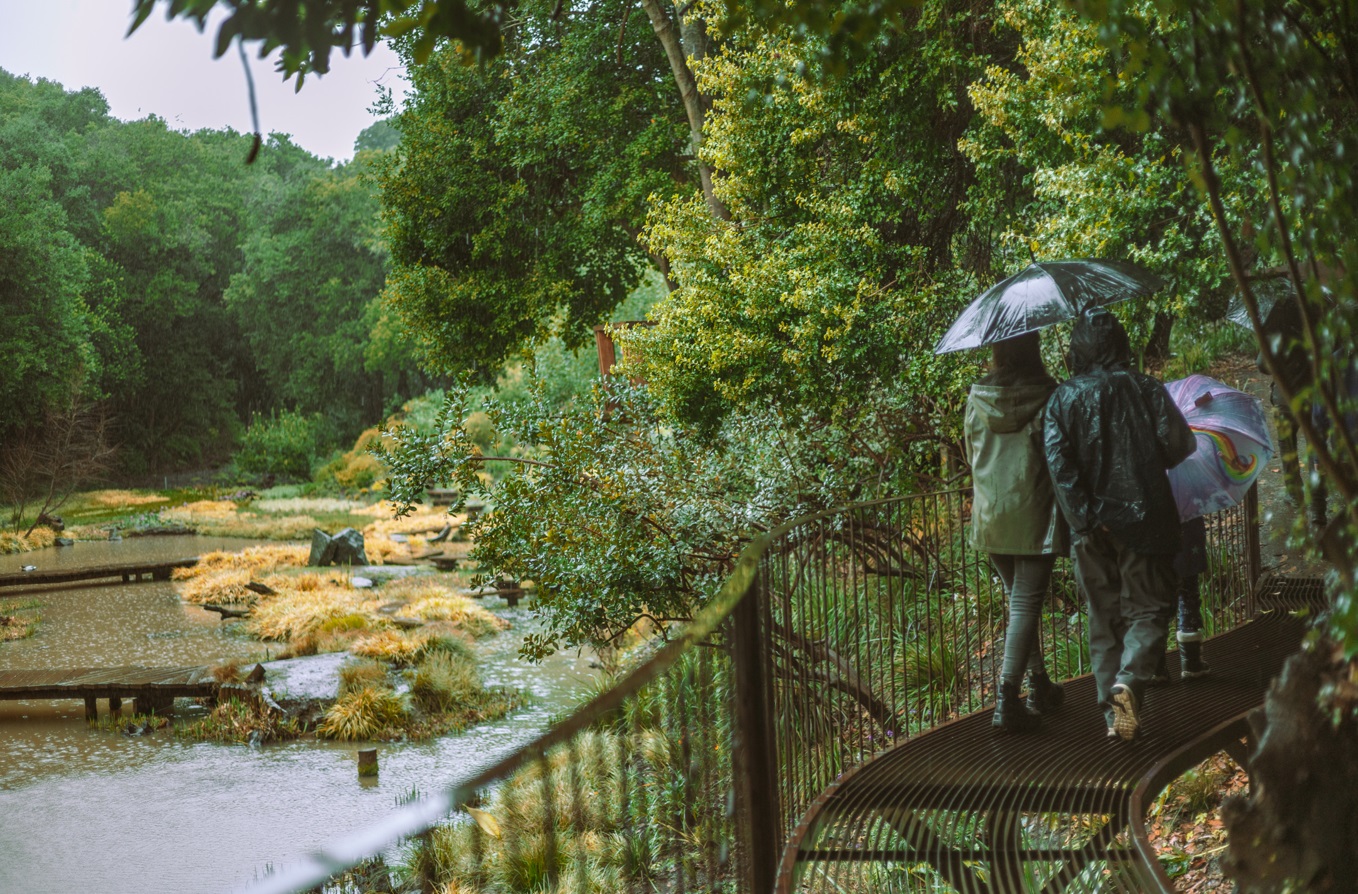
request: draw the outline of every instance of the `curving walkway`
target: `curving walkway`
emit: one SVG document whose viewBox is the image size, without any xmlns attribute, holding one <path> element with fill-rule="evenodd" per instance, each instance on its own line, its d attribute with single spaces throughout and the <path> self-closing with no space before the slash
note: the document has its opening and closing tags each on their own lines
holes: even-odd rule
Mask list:
<svg viewBox="0 0 1358 894">
<path fill-rule="evenodd" d="M 1145 861 L 1154 850 L 1128 833 L 1135 806 L 1145 807 L 1171 779 L 1212 753 L 1225 749 L 1243 765 L 1247 763 L 1245 716 L 1262 702 L 1268 685 L 1303 638 L 1306 622 L 1282 609 L 1318 604 L 1323 594 L 1320 579 L 1265 579 L 1259 593 L 1267 613 L 1209 641 L 1204 650 L 1215 672 L 1210 677 L 1151 690 L 1144 711 L 1144 733 L 1131 744 L 1107 737 L 1102 714 L 1095 706 L 1093 678 L 1087 675 L 1068 681 L 1066 706 L 1033 735 L 1001 735 L 992 729 L 989 709 L 937 727 L 846 772 L 816 800 L 786 847 L 777 883 L 779 892 L 856 890 L 925 863 L 962 894 L 975 892 L 1162 891 L 1163 874 Z"/>
</svg>

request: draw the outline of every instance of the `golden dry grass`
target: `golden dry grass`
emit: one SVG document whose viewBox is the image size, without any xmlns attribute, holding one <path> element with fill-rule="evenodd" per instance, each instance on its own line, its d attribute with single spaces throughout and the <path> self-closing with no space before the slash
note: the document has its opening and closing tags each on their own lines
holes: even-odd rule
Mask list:
<svg viewBox="0 0 1358 894">
<path fill-rule="evenodd" d="M 165 502 L 166 498 L 162 494 L 152 493 L 140 493 L 135 491 L 122 489 L 105 489 L 96 491 L 87 492 L 79 495 L 79 501 L 91 508 L 100 509 L 121 509 L 161 502 Z"/>
<path fill-rule="evenodd" d="M 333 583 L 324 583 L 312 589 L 281 589 L 277 595 L 258 601 L 246 621 L 247 630 L 261 639 L 276 641 L 290 640 L 316 633 L 322 624 L 329 620 L 363 611 L 370 598 L 363 592 Z M 286 582 L 278 580 L 279 587 L 287 587 Z"/>
<path fill-rule="evenodd" d="M 256 577 L 251 570 L 246 569 L 224 568 L 181 582 L 177 588 L 182 599 L 193 604 L 241 605 L 254 602 L 258 595 L 245 587 Z"/>
<path fill-rule="evenodd" d="M 486 610 L 471 600 L 456 593 L 439 579 L 432 576 L 420 575 L 393 581 L 383 586 L 382 595 L 391 601 L 404 601 L 408 604 L 399 612 L 405 616 L 430 621 L 445 621 L 454 623 L 460 630 L 473 637 L 483 637 L 509 628 L 508 622 Z"/>
<path fill-rule="evenodd" d="M 56 532 L 46 527 L 38 527 L 26 535 L 21 532 L 0 532 L 0 554 L 9 554 L 26 552 L 45 548 L 53 545 L 57 536 Z"/>
<path fill-rule="evenodd" d="M 377 565 L 389 564 L 392 558 L 407 558 L 412 554 L 409 544 L 399 543 L 380 535 L 364 534 L 364 549 L 370 564 Z"/>
<path fill-rule="evenodd" d="M 375 520 L 364 527 L 365 537 L 369 532 L 384 536 L 394 533 L 411 534 L 423 532 L 437 532 L 447 525 L 457 522 L 460 517 L 449 515 L 444 509 L 436 508 L 416 511 L 402 518 L 395 518 L 396 505 L 387 501 L 381 501 L 363 510 L 356 510 L 353 514 L 373 516 Z"/>
<path fill-rule="evenodd" d="M 201 519 L 223 519 L 235 515 L 237 511 L 237 506 L 235 502 L 227 500 L 198 500 L 165 510 L 162 515 L 182 521 L 188 522 Z"/>
<path fill-rule="evenodd" d="M 425 648 L 425 638 L 417 634 L 413 635 L 397 630 L 389 629 L 362 633 L 353 639 L 349 650 L 356 655 L 400 666 L 410 665 Z"/>
<path fill-rule="evenodd" d="M 379 687 L 365 687 L 342 697 L 331 707 L 317 730 L 318 735 L 343 741 L 368 740 L 399 733 L 407 717 L 408 712 L 405 702 L 400 696 L 388 689 Z"/>
<path fill-rule="evenodd" d="M 257 574 L 266 574 L 285 567 L 304 567 L 309 556 L 309 546 L 289 544 L 255 546 L 236 552 L 215 551 L 204 554 L 196 565 L 188 568 L 175 569 L 172 575 L 173 579 L 184 580 L 227 569 L 249 570 Z"/>
</svg>

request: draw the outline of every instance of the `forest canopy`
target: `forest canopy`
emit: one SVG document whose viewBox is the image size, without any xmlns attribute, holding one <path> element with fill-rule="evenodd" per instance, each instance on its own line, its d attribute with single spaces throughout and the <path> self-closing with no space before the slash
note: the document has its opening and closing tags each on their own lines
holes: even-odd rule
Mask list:
<svg viewBox="0 0 1358 894">
<path fill-rule="evenodd" d="M 0 340 L 7 361 L 0 373 L 0 440 L 34 430 L 57 407 L 92 407 L 108 419 L 119 472 L 132 476 L 212 467 L 228 456 L 238 435 L 253 419 L 279 413 L 322 414 L 331 439 L 348 439 L 428 384 L 407 352 L 385 344 L 400 331 L 377 326 L 387 263 L 375 187 L 365 172 L 395 143 L 385 123 L 361 137 L 355 159 L 341 165 L 313 156 L 277 134 L 255 165 L 243 164 L 252 138 L 229 131 L 178 132 L 156 117 L 126 123 L 110 117 L 104 98 L 96 90 L 67 91 L 53 81 L 33 81 L 0 71 L 0 302 L 6 317 Z"/>
</svg>

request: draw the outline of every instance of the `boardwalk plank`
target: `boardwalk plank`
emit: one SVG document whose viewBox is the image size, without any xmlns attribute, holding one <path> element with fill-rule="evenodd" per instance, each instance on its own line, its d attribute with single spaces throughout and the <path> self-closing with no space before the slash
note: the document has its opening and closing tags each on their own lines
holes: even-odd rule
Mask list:
<svg viewBox="0 0 1358 894">
<path fill-rule="evenodd" d="M 172 571 L 176 568 L 192 567 L 198 563 L 198 557 L 189 557 L 181 559 L 155 562 L 122 563 L 74 568 L 0 574 L 0 587 L 22 587 L 107 579 L 135 578 L 142 575 L 150 575 L 152 579 L 168 580 Z"/>
</svg>

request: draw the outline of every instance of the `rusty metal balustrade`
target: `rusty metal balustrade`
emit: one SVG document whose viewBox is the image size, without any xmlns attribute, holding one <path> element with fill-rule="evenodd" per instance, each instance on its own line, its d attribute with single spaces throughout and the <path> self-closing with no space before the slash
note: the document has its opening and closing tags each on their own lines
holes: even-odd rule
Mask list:
<svg viewBox="0 0 1358 894">
<path fill-rule="evenodd" d="M 778 780 L 778 833 L 784 850 L 777 891 L 996 892 L 1118 890 L 1116 878 L 1130 879 L 1125 890 L 1155 890 L 1154 884 L 1121 864 L 1116 845 L 1128 826 L 1122 777 L 1138 764 L 1109 749 L 1088 677 L 1076 683 L 1068 711 L 1042 736 L 1014 738 L 996 735 L 978 709 L 994 704 L 1006 619 L 1003 589 L 987 558 L 968 543 L 970 492 L 962 490 L 874 502 L 815 517 L 777 532 L 765 552 L 752 597 L 759 605 L 774 754 L 770 773 Z M 1259 562 L 1254 492 L 1246 504 L 1208 518 L 1208 571 L 1200 580 L 1207 634 L 1224 633 L 1255 617 L 1254 588 Z M 1085 610 L 1068 559 L 1057 563 L 1040 633 L 1045 662 L 1053 677 L 1063 680 L 1089 672 Z M 1184 710 L 1183 727 L 1163 726 L 1165 735 L 1191 735 L 1193 712 Z M 1257 698 L 1260 690 L 1230 692 L 1230 699 Z M 1191 688 L 1176 693 L 1192 705 Z"/>
<path fill-rule="evenodd" d="M 903 851 L 864 849 L 867 833 L 844 833 L 824 800 L 844 780 L 869 777 L 881 758 L 941 727 L 949 731 L 993 702 L 1003 647 L 1006 600 L 986 556 L 968 545 L 970 491 L 956 490 L 880 501 L 821 513 L 785 525 L 749 544 L 720 591 L 688 624 L 671 628 L 667 640 L 648 660 L 539 738 L 470 778 L 396 809 L 387 819 L 264 876 L 248 889 L 261 894 L 366 891 L 351 872 L 382 854 L 387 864 L 403 862 L 420 890 L 445 894 L 508 894 L 512 892 L 640 892 L 905 891 L 966 890 L 967 877 L 996 878 L 984 846 L 975 848 L 964 875 L 917 867 L 919 860 Z M 1251 505 L 1209 520 L 1209 572 L 1202 580 L 1209 632 L 1225 631 L 1254 616 L 1252 590 L 1259 559 Z M 1067 561 L 1057 567 L 1042 630 L 1043 649 L 1054 678 L 1067 678 L 1088 672 L 1083 608 Z M 881 863 L 878 874 L 827 875 L 837 852 L 850 864 Z M 950 836 L 965 838 L 976 830 L 965 812 L 952 811 Z M 970 738 L 993 739 L 979 724 Z"/>
</svg>

